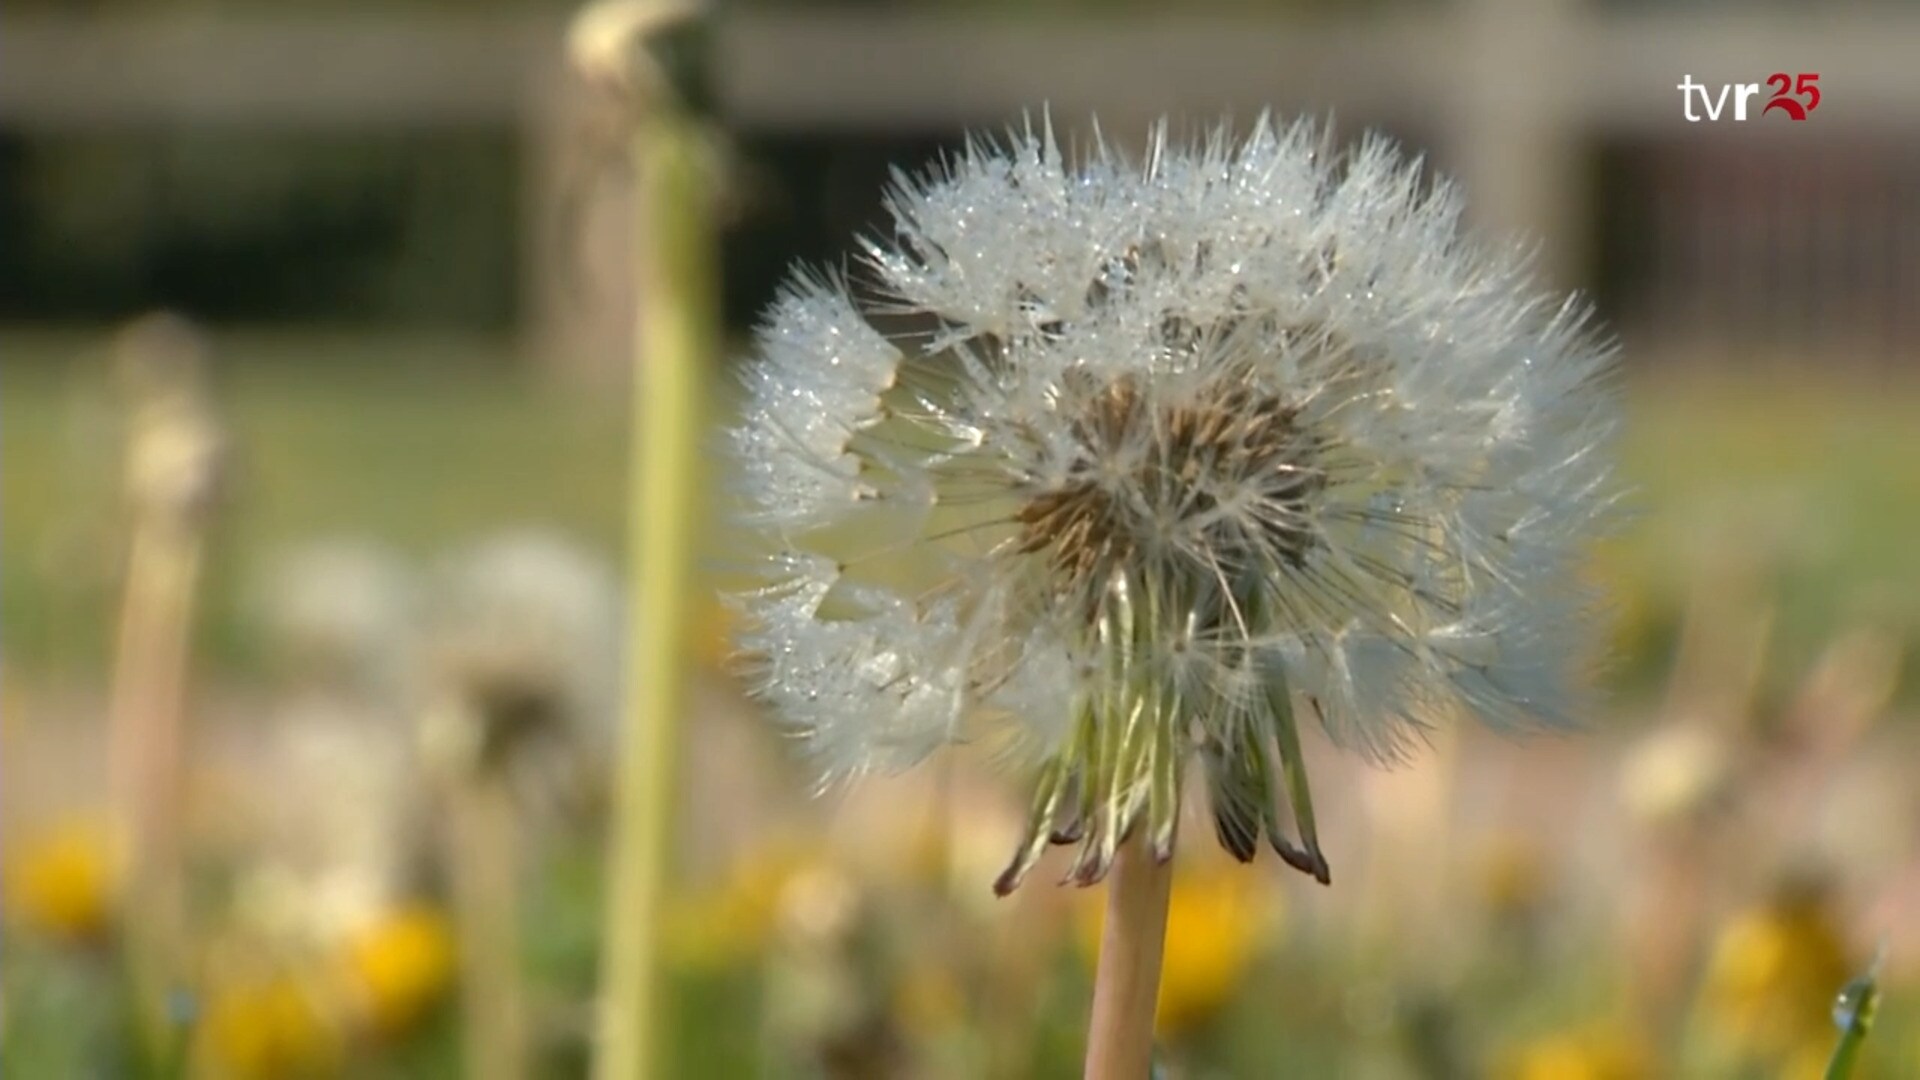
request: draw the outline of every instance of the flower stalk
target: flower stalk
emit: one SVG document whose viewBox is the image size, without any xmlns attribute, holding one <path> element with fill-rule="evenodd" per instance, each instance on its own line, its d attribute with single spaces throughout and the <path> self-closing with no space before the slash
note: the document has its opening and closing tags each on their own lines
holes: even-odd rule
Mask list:
<svg viewBox="0 0 1920 1080">
<path fill-rule="evenodd" d="M 660 940 L 672 853 L 671 818 L 677 797 L 678 729 L 688 669 L 699 496 L 699 446 L 707 359 L 717 354 L 717 263 L 711 218 L 711 173 L 705 130 L 662 55 L 700 21 L 697 7 L 624 4 L 589 8 L 576 23 L 575 61 L 584 74 L 623 95 L 632 109 L 628 156 L 635 184 L 635 310 L 632 488 L 630 492 L 631 579 L 627 706 L 615 786 L 595 1076 L 601 1080 L 637 1080 L 662 1073 L 663 981 Z"/>
<path fill-rule="evenodd" d="M 499 768 L 475 768 L 456 781 L 449 792 L 449 826 L 461 977 L 464 1074 L 477 1080 L 512 1080 L 528 1075 L 528 1047 L 519 926 L 520 861 L 516 804 L 506 774 Z"/>
<path fill-rule="evenodd" d="M 524 838 L 536 825 L 543 794 L 565 796 L 574 785 L 555 782 L 558 772 L 605 745 L 599 723 L 612 718 L 611 659 L 617 613 L 613 576 L 570 547 L 541 536 L 518 536 L 487 543 L 450 568 L 434 619 L 431 647 L 425 655 L 436 694 L 420 717 L 421 758 L 438 779 L 444 853 L 453 889 L 464 1014 L 462 1027 L 465 1074 L 480 1080 L 511 1080 L 535 1071 L 536 1034 L 524 961 L 521 909 L 529 850 Z"/>
<path fill-rule="evenodd" d="M 177 1031 L 168 1001 L 184 969 L 180 821 L 186 696 L 194 602 L 202 570 L 204 539 L 219 482 L 225 439 L 202 384 L 205 345 L 191 325 L 171 315 L 152 315 L 131 324 L 116 346 L 134 400 L 128 435 L 126 492 L 131 510 L 130 548 L 108 709 L 110 763 L 120 838 L 129 859 L 127 954 L 142 1041 L 151 1062 L 170 1062 L 176 1053 Z"/>
<path fill-rule="evenodd" d="M 825 782 L 910 768 L 950 744 L 999 745 L 1036 780 L 1024 834 L 994 890 L 1012 892 L 1053 842 L 1075 847 L 1068 882 L 1113 880 L 1086 1075 L 1147 1076 L 1170 860 L 1188 767 L 1197 758 L 1220 845 L 1249 862 L 1265 839 L 1286 863 L 1325 884 L 1332 876 L 1319 842 L 1299 727 L 1309 716 L 1333 744 L 1378 764 L 1404 759 L 1454 716 L 1474 715 L 1500 732 L 1571 725 L 1580 711 L 1575 658 L 1592 602 L 1576 571 L 1584 548 L 1611 520 L 1612 352 L 1579 302 L 1540 295 L 1514 253 L 1465 240 L 1459 192 L 1377 137 L 1341 154 L 1314 124 L 1259 121 L 1243 139 L 1224 127 L 1184 145 L 1158 126 L 1138 162 L 1095 139 L 1071 157 L 1044 116 L 895 181 L 886 198 L 892 222 L 848 272 L 796 271 L 763 321 L 732 441 L 759 581 L 738 596 L 758 694 L 815 755 Z"/>
<path fill-rule="evenodd" d="M 1172 860 L 1155 855 L 1142 830 L 1137 830 L 1119 848 L 1107 878 L 1108 896 L 1089 1027 L 1084 1077 L 1088 1080 L 1142 1080 L 1151 1074 L 1154 1024 L 1172 878 Z"/>
</svg>

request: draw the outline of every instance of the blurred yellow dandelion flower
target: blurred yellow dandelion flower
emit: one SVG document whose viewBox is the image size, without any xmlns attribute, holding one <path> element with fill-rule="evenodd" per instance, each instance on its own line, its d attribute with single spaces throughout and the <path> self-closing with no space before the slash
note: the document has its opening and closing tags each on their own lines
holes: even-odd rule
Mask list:
<svg viewBox="0 0 1920 1080">
<path fill-rule="evenodd" d="M 894 992 L 895 1013 L 909 1030 L 926 1035 L 935 1035 L 956 1030 L 966 1024 L 968 1019 L 966 995 L 950 966 L 936 961 L 915 963 L 904 974 Z"/>
<path fill-rule="evenodd" d="M 222 1080 L 284 1080 L 337 1074 L 342 1063 L 343 1043 L 340 1029 L 328 1012 L 315 982 L 292 973 L 242 978 L 216 985 L 209 993 L 200 1027 L 201 1055 L 205 1075 Z"/>
<path fill-rule="evenodd" d="M 717 886 L 684 896 L 667 917 L 671 931 L 668 936 L 681 963 L 693 968 L 722 969 L 767 953 L 790 920 L 796 900 L 805 900 L 809 882 L 840 879 L 820 853 L 803 848 L 772 845 L 742 859 Z"/>
<path fill-rule="evenodd" d="M 1170 893 L 1165 950 L 1156 1007 L 1155 1031 L 1168 1037 L 1192 1030 L 1207 1021 L 1230 1000 L 1263 946 L 1278 934 L 1283 914 L 1278 894 L 1247 874 L 1234 872 L 1232 865 L 1210 859 L 1194 866 L 1182 866 L 1176 874 Z M 1104 906 L 1091 900 L 1081 906 L 1079 943 L 1088 959 L 1096 956 L 1104 922 Z"/>
<path fill-rule="evenodd" d="M 110 831 L 102 821 L 77 819 L 60 822 L 9 844 L 4 866 L 4 902 L 9 918 L 30 931 L 73 942 L 95 941 L 105 936 L 111 927 L 122 867 Z"/>
<path fill-rule="evenodd" d="M 1537 910 L 1545 899 L 1550 882 L 1540 847 L 1521 834 L 1503 834 L 1492 839 L 1484 848 L 1478 862 L 1476 880 L 1478 897 L 1489 912 L 1502 917 L 1524 916 Z"/>
<path fill-rule="evenodd" d="M 1834 1036 L 1829 1017 L 1832 997 L 1851 975 L 1848 953 L 1823 892 L 1815 887 L 1793 886 L 1775 901 L 1737 915 L 1722 931 L 1714 945 L 1700 1001 L 1713 1034 L 1734 1051 L 1783 1061 L 1809 1045 L 1830 1049 Z"/>
<path fill-rule="evenodd" d="M 1615 1024 L 1603 1023 L 1548 1034 L 1524 1043 L 1511 1054 L 1501 1073 L 1507 1080 L 1638 1080 L 1655 1075 L 1647 1048 L 1633 1032 Z"/>
<path fill-rule="evenodd" d="M 1257 888 L 1259 883 L 1218 865 L 1174 883 L 1168 912 L 1167 951 L 1157 1003 L 1156 1029 L 1169 1034 L 1187 1030 L 1214 1014 L 1230 997 L 1241 982 L 1258 947 L 1271 933 L 1274 892 Z"/>
<path fill-rule="evenodd" d="M 357 1002 L 371 1030 L 390 1037 L 409 1029 L 445 996 L 453 978 L 455 950 L 452 928 L 445 913 L 427 906 L 412 906 L 389 913 L 352 936 L 345 945 L 345 960 Z"/>
</svg>

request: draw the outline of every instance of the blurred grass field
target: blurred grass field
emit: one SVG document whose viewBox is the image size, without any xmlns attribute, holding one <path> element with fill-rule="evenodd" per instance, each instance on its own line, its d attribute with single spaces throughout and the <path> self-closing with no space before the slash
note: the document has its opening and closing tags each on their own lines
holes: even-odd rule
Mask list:
<svg viewBox="0 0 1920 1080">
<path fill-rule="evenodd" d="M 613 557 L 622 550 L 626 460 L 624 398 L 561 395 L 496 341 L 449 338 L 235 335 L 216 338 L 214 382 L 234 447 L 229 511 L 221 516 L 216 543 L 234 558 L 215 564 L 205 655 L 217 666 L 244 668 L 251 657 L 234 629 L 249 564 L 283 544 L 327 536 L 368 537 L 417 558 L 502 528 L 531 524 L 562 528 Z M 9 554 L 0 586 L 0 623 L 14 664 L 84 675 L 103 658 L 117 527 L 117 413 L 103 335 L 0 335 L 0 483 L 5 500 L 0 542 Z"/>
<path fill-rule="evenodd" d="M 1696 619 L 1738 643 L 1748 622 L 1772 616 L 1753 700 L 1737 707 L 1743 762 L 1791 761 L 1836 788 L 1802 745 L 1765 739 L 1761 729 L 1796 710 L 1775 708 L 1848 651 L 1835 644 L 1863 629 L 1903 650 L 1905 674 L 1891 717 L 1914 717 L 1920 629 L 1920 384 L 1641 369 L 1628 382 L 1622 461 L 1636 514 L 1594 559 L 1615 608 L 1608 679 L 1617 699 L 1598 737 L 1523 749 L 1483 737 L 1393 776 L 1330 762 L 1329 821 L 1370 823 L 1371 856 L 1352 832 L 1337 843 L 1355 856 L 1345 892 L 1322 893 L 1213 865 L 1201 844 L 1175 907 L 1172 994 L 1195 1018 L 1174 1037 L 1189 1063 L 1231 1075 L 1458 1075 L 1473 1060 L 1509 1078 L 1642 1077 L 1717 1021 L 1769 1010 L 1778 983 L 1819 1054 L 1832 1043 L 1824 1006 L 1880 917 L 1837 903 L 1803 926 L 1770 907 L 1772 846 L 1739 846 L 1708 870 L 1739 917 L 1705 920 L 1679 949 L 1695 963 L 1685 998 L 1637 1007 L 1674 1015 L 1617 1015 L 1618 974 L 1639 946 L 1619 933 L 1652 872 L 1622 883 L 1615 844 L 1657 861 L 1621 795 L 1640 732 L 1691 724 L 1659 699 Z M 817 1075 L 768 1069 L 823 1024 L 865 1053 L 905 1040 L 954 1075 L 1060 1075 L 1076 1067 L 1087 973 L 1087 897 L 1072 890 L 1031 890 L 1015 905 L 978 907 L 1006 836 L 999 802 L 965 785 L 895 785 L 858 800 L 802 800 L 782 747 L 741 739 L 745 702 L 711 684 L 701 722 L 704 767 L 728 766 L 693 789 L 726 788 L 724 814 L 697 798 L 685 812 L 700 838 L 677 923 L 675 1075 Z M 423 566 L 499 531 L 534 525 L 568 535 L 617 565 L 627 538 L 627 394 L 561 384 L 499 339 L 222 332 L 211 337 L 215 387 L 234 445 L 230 503 L 216 527 L 196 686 L 272 719 L 273 680 L 247 601 L 258 571 L 285 549 L 331 536 L 372 540 Z M 106 332 L 0 333 L 0 625 L 13 689 L 79 688 L 52 718 L 77 719 L 105 675 L 125 532 L 118 497 L 120 419 Z M 546 1025 L 554 1076 L 582 1072 L 586 1042 L 568 1011 L 593 995 L 600 836 L 593 828 L 549 842 L 530 871 L 524 960 L 530 985 L 565 1007 Z M 76 1002 L 103 995 L 112 969 L 93 963 L 67 983 L 68 955 L 42 948 L 16 971 L 8 1005 L 16 1036 L 0 1048 L 22 1075 L 69 1074 L 104 1054 L 97 1017 Z M 353 1076 L 456 1075 L 460 1022 L 443 1007 L 405 1041 L 352 1051 Z M 1911 994 L 1890 998 L 1875 1053 L 1904 1063 L 1920 1048 Z M 1881 863 L 1842 846 L 1830 869 L 1859 895 L 1896 895 Z M 1413 964 L 1383 943 L 1418 934 L 1448 901 L 1455 945 Z M 1790 803 L 1763 770 L 1733 768 L 1753 805 Z M 1491 820 L 1443 808 L 1450 784 L 1507 808 Z M 1726 837 L 1780 839 L 1774 818 L 1721 821 Z M 1861 756 L 1899 767 L 1906 742 L 1881 740 Z M 1443 870 L 1412 857 L 1444 836 L 1453 847 Z M 826 905 L 832 948 L 800 931 Z M 1390 801 L 1429 810 L 1416 825 L 1380 810 Z M 240 1029 L 276 1032 L 286 1019 L 245 1014 Z M 1347 909 L 1375 881 L 1393 903 Z M 1596 817 L 1570 816 L 1585 791 L 1603 793 Z M 1566 1073 L 1567 1057 L 1612 1063 L 1610 1071 Z M 331 1045 L 297 1024 L 287 1046 Z M 1679 1075 L 1735 1075 L 1688 1065 Z"/>
<path fill-rule="evenodd" d="M 237 618 L 248 564 L 281 545 L 325 535 L 363 535 L 420 558 L 497 529 L 532 523 L 562 528 L 617 559 L 625 532 L 625 395 L 557 386 L 500 339 L 230 332 L 215 336 L 216 384 L 236 446 L 233 500 L 217 541 L 232 555 L 213 584 L 203 645 L 216 668 L 244 672 L 252 660 Z M 1658 373 L 1641 368 L 1629 381 L 1623 461 L 1637 515 L 1598 558 L 1620 611 L 1611 671 L 1616 685 L 1629 689 L 1657 683 L 1691 587 L 1704 575 L 1752 572 L 1777 606 L 1774 643 L 1780 670 L 1793 671 L 1835 633 L 1865 622 L 1899 638 L 1912 671 L 1920 621 L 1920 386 L 1886 377 L 1850 382 L 1804 374 Z M 0 332 L 0 543 L 8 554 L 0 579 L 0 625 L 14 669 L 87 676 L 103 661 L 116 567 L 116 413 L 103 333 Z"/>
</svg>

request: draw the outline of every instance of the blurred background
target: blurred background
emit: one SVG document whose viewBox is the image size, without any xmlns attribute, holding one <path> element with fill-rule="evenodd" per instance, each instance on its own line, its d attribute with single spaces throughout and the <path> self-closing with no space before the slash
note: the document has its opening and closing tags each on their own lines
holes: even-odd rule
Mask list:
<svg viewBox="0 0 1920 1080">
<path fill-rule="evenodd" d="M 623 112 L 568 74 L 564 1 L 13 0 L 0 16 L 0 871 L 4 869 L 0 1068 L 15 1077 L 584 1076 L 589 1056 L 625 571 L 634 219 Z M 1310 743 L 1335 886 L 1324 890 L 1266 860 L 1245 870 L 1191 841 L 1178 868 L 1159 1024 L 1172 1076 L 1629 1078 L 1819 1076 L 1833 1042 L 1832 996 L 1883 949 L 1885 1001 L 1860 1076 L 1920 1076 L 1920 129 L 1920 9 L 1890 0 L 1813 5 L 1482 0 L 820 3 L 764 0 L 723 10 L 705 38 L 726 354 L 708 365 L 719 417 L 753 322 L 793 260 L 841 266 L 859 233 L 883 228 L 887 177 L 1045 104 L 1063 130 L 1137 147 L 1160 114 L 1191 131 L 1221 116 L 1331 116 L 1342 139 L 1384 129 L 1460 180 L 1490 235 L 1532 237 L 1544 278 L 1591 295 L 1623 345 L 1628 416 L 1622 453 L 1637 516 L 1591 565 L 1613 598 L 1591 732 L 1518 744 L 1448 730 L 1410 767 L 1378 772 Z M 669 1076 L 1044 1077 L 1076 1072 L 1100 898 L 1043 880 L 1000 902 L 988 888 L 1020 826 L 1021 793 L 965 756 L 822 798 L 728 673 L 725 617 L 704 589 L 675 833 Z M 1804 124 L 1765 114 L 1688 123 L 1677 84 L 1761 83 L 1775 71 L 1818 73 L 1825 98 Z M 712 551 L 727 547 L 717 506 L 647 507 L 700 516 Z M 133 806 L 141 850 L 115 825 Z"/>
</svg>

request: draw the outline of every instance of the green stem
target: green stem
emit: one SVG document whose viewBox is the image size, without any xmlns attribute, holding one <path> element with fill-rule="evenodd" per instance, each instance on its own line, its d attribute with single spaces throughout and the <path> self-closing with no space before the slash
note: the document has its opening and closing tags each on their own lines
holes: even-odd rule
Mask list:
<svg viewBox="0 0 1920 1080">
<path fill-rule="evenodd" d="M 1843 989 L 1835 1006 L 1835 1017 L 1841 1028 L 1841 1035 L 1824 1074 L 1825 1080 L 1850 1080 L 1867 1034 L 1871 1027 L 1877 1007 L 1879 994 L 1875 976 L 1879 963 L 1878 958 L 1869 973 L 1853 980 Z"/>
<path fill-rule="evenodd" d="M 633 136 L 632 157 L 638 185 L 636 256 L 638 315 L 635 366 L 635 448 L 630 529 L 633 537 L 628 719 L 621 752 L 611 844 L 611 883 L 605 911 L 603 994 L 596 1076 L 601 1080 L 634 1080 L 664 1074 L 658 1043 L 660 1011 L 659 935 L 670 860 L 670 823 L 676 797 L 677 723 L 682 708 L 694 563 L 699 428 L 705 363 L 715 352 L 716 263 L 709 219 L 710 183 L 697 124 L 667 105 L 645 116 Z"/>
</svg>

